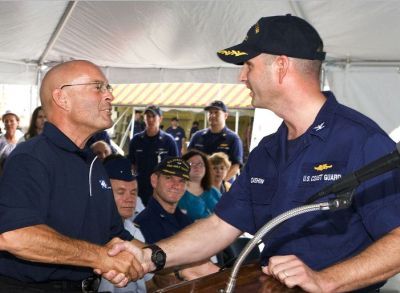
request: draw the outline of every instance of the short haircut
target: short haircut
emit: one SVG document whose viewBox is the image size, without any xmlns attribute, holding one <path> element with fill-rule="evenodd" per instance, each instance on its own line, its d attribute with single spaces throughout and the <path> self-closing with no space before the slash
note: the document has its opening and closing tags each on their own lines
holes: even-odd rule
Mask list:
<svg viewBox="0 0 400 293">
<path fill-rule="evenodd" d="M 217 165 L 223 164 L 228 170 L 231 166 L 231 163 L 229 159 L 228 155 L 222 152 L 218 152 L 213 154 L 209 157 L 209 161 L 212 166 Z"/>
</svg>

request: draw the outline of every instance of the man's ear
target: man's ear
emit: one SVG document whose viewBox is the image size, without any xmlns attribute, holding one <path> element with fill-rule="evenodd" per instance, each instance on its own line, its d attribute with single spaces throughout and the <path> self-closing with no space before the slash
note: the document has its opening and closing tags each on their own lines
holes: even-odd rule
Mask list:
<svg viewBox="0 0 400 293">
<path fill-rule="evenodd" d="M 278 72 L 279 76 L 278 75 L 279 81 L 279 83 L 282 84 L 285 77 L 287 73 L 289 66 L 289 59 L 287 56 L 281 55 L 276 58 L 276 61 L 275 59 L 278 68 Z"/>
<path fill-rule="evenodd" d="M 228 112 L 224 112 L 225 121 L 227 119 L 229 115 Z"/>
<path fill-rule="evenodd" d="M 55 104 L 56 105 L 65 110 L 68 111 L 70 107 L 68 98 L 66 94 L 60 89 L 54 89 L 52 93 L 52 98 Z"/>
<path fill-rule="evenodd" d="M 156 188 L 158 181 L 158 175 L 156 173 L 152 173 L 154 174 L 151 174 L 150 179 L 151 184 L 154 190 Z"/>
</svg>

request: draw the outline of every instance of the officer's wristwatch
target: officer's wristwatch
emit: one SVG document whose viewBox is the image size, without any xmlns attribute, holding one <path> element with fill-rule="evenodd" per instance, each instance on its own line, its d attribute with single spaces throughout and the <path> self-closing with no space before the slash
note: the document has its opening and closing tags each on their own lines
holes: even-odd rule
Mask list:
<svg viewBox="0 0 400 293">
<path fill-rule="evenodd" d="M 166 261 L 166 253 L 158 246 L 154 244 L 151 244 L 153 245 L 149 245 L 142 248 L 144 249 L 147 248 L 151 249 L 152 253 L 151 256 L 151 260 L 155 266 L 156 268 L 153 272 L 158 271 L 163 269 L 165 265 Z"/>
</svg>

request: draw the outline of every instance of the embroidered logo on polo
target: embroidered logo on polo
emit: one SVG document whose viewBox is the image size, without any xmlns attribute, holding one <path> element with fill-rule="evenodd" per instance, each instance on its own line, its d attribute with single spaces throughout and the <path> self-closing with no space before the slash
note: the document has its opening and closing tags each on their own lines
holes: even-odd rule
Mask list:
<svg viewBox="0 0 400 293">
<path fill-rule="evenodd" d="M 332 182 L 342 178 L 344 168 L 346 163 L 331 161 L 327 162 L 306 163 L 302 167 L 302 171 L 301 184 L 313 183 L 318 182 Z"/>
<path fill-rule="evenodd" d="M 318 126 L 316 126 L 312 128 L 316 131 L 319 131 L 323 129 L 324 127 L 325 129 L 326 124 L 325 126 L 325 122 L 321 122 L 323 123 L 316 125 Z"/>
<path fill-rule="evenodd" d="M 106 181 L 102 179 L 100 181 L 99 179 L 100 186 L 101 184 L 102 189 L 111 189 L 111 186 L 107 185 Z"/>
</svg>

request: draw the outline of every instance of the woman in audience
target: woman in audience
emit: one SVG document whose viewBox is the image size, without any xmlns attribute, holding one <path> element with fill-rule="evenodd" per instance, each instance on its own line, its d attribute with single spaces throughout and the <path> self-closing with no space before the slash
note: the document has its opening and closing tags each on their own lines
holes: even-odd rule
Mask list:
<svg viewBox="0 0 400 293">
<path fill-rule="evenodd" d="M 14 113 L 8 110 L 2 117 L 2 121 L 4 125 L 5 129 L 5 133 L 0 139 L 0 173 L 2 169 L 6 159 L 16 146 L 18 140 L 17 129 L 19 125 L 19 117 Z"/>
<path fill-rule="evenodd" d="M 46 122 L 46 117 L 44 112 L 41 106 L 39 106 L 33 111 L 28 129 L 26 134 L 18 141 L 20 142 L 25 141 L 34 137 L 39 134 L 43 131 L 45 120 Z"/>
<path fill-rule="evenodd" d="M 219 200 L 221 195 L 218 189 L 212 186 L 210 169 L 207 156 L 202 152 L 193 149 L 189 151 L 182 156 L 182 159 L 186 160 L 190 165 L 190 179 L 185 193 L 178 203 L 178 207 L 191 218 L 194 220 L 207 217 L 213 213 L 215 206 Z"/>
<path fill-rule="evenodd" d="M 229 169 L 231 165 L 229 158 L 226 154 L 222 152 L 212 154 L 209 158 L 209 161 L 211 168 L 212 185 L 216 188 L 222 193 L 229 191 L 229 189 L 231 185 L 232 184 L 226 181 L 225 182 L 225 178 Z"/>
</svg>

